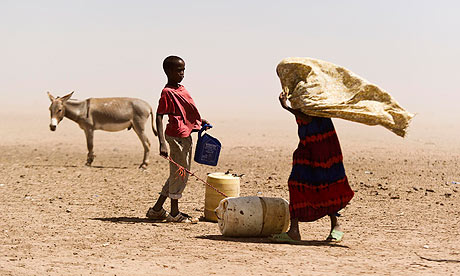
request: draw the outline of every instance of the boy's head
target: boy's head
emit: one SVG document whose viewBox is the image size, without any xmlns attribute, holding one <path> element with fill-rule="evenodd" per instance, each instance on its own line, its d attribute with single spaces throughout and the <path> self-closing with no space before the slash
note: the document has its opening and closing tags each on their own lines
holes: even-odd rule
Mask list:
<svg viewBox="0 0 460 276">
<path fill-rule="evenodd" d="M 177 56 L 168 56 L 163 62 L 163 68 L 168 78 L 168 83 L 174 84 L 178 84 L 179 83 L 183 80 L 184 76 L 185 67 L 185 63 L 183 59 Z"/>
</svg>

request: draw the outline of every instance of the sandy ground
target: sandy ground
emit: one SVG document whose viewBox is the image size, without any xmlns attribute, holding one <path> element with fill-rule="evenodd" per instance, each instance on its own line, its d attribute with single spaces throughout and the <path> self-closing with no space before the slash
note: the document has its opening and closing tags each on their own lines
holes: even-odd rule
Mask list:
<svg viewBox="0 0 460 276">
<path fill-rule="evenodd" d="M 229 238 L 221 236 L 217 224 L 204 221 L 194 225 L 159 223 L 146 220 L 144 215 L 155 199 L 168 173 L 168 164 L 157 155 L 158 142 L 154 139 L 149 170 L 143 172 L 137 168 L 142 158 L 141 146 L 134 132 L 96 133 L 95 146 L 96 157 L 93 167 L 85 167 L 86 148 L 83 132 L 72 122 L 64 120 L 54 134 L 48 130 L 48 113 L 44 112 L 19 116 L 5 113 L 0 122 L 0 208 L 2 215 L 0 222 L 0 275 L 311 275 L 369 275 L 454 275 L 460 270 L 460 183 L 460 152 L 459 132 L 428 131 L 414 121 L 412 132 L 407 139 L 402 139 L 379 127 L 369 127 L 335 121 L 344 154 L 346 171 L 356 196 L 342 212 L 341 222 L 346 233 L 343 242 L 335 245 L 322 242 L 328 234 L 329 221 L 326 217 L 316 222 L 301 224 L 303 243 L 299 245 L 274 244 L 265 238 Z M 244 120 L 217 120 L 211 134 L 219 138 L 224 145 L 218 167 L 209 167 L 194 163 L 191 169 L 204 178 L 206 173 L 233 169 L 234 173 L 244 174 L 241 185 L 241 195 L 262 195 L 288 198 L 287 179 L 290 169 L 291 155 L 297 144 L 295 121 L 287 116 L 276 123 L 261 121 L 249 124 Z M 180 202 L 181 209 L 199 218 L 204 208 L 204 185 L 192 178 Z"/>
</svg>

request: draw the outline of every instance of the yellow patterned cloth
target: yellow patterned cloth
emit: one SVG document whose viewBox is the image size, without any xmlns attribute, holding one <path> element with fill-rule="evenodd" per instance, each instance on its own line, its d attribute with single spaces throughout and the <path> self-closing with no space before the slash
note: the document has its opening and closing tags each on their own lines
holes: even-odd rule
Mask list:
<svg viewBox="0 0 460 276">
<path fill-rule="evenodd" d="M 414 115 L 408 112 L 397 103 L 390 94 L 347 69 L 328 62 L 310 58 L 302 58 L 295 57 L 282 60 L 277 67 L 277 73 L 280 79 L 283 91 L 287 92 L 292 108 L 299 109 L 304 113 L 311 116 L 340 118 L 369 125 L 380 125 L 400 136 L 404 137 L 410 121 Z"/>
</svg>

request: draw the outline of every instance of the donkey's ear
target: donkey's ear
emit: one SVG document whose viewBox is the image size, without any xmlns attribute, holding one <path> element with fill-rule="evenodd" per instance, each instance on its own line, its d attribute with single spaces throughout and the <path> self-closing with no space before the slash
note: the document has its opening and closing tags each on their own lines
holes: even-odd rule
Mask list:
<svg viewBox="0 0 460 276">
<path fill-rule="evenodd" d="M 72 92 L 62 97 L 61 98 L 63 102 L 64 102 L 70 99 L 72 96 L 74 92 L 73 90 Z"/>
<path fill-rule="evenodd" d="M 50 100 L 50 101 L 54 101 L 55 99 L 55 97 L 51 95 L 52 94 L 48 91 L 47 90 L 47 94 Z"/>
</svg>

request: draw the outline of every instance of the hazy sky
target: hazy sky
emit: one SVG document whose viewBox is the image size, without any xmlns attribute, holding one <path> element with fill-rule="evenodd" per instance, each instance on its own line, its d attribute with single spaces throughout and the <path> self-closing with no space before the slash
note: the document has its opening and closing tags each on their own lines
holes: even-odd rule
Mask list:
<svg viewBox="0 0 460 276">
<path fill-rule="evenodd" d="M 155 106 L 160 92 L 166 81 L 161 65 L 164 58 L 172 54 L 182 56 L 186 62 L 186 75 L 183 84 L 189 89 L 204 117 L 232 118 L 236 116 L 256 114 L 268 114 L 276 116 L 282 112 L 277 101 L 280 85 L 274 69 L 281 59 L 292 56 L 306 56 L 326 60 L 345 67 L 387 90 L 402 106 L 415 113 L 419 113 L 418 119 L 448 118 L 454 122 L 460 119 L 460 95 L 458 86 L 460 55 L 460 38 L 459 1 L 396 0 L 386 1 L 334 1 L 330 0 L 316 1 L 100 1 L 10 1 L 0 0 L 0 99 L 3 104 L 2 112 L 23 106 L 46 110 L 49 104 L 46 91 L 59 95 L 75 90 L 75 98 L 115 96 L 129 96 L 143 98 Z"/>
</svg>

